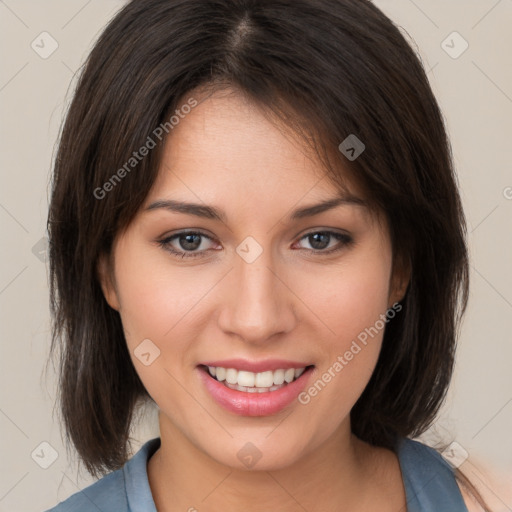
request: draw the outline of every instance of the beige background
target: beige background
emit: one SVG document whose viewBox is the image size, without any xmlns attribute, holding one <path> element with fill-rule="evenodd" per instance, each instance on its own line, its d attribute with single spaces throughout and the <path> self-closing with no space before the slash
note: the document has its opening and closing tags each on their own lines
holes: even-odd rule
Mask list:
<svg viewBox="0 0 512 512">
<path fill-rule="evenodd" d="M 0 0 L 0 29 L 2 60 L 0 75 L 1 143 L 0 213 L 1 239 L 0 298 L 1 323 L 1 367 L 0 424 L 1 442 L 0 511 L 43 511 L 94 481 L 84 472 L 79 473 L 75 458 L 65 450 L 56 416 L 52 417 L 56 388 L 52 371 L 46 381 L 42 372 L 49 348 L 48 286 L 44 250 L 49 176 L 54 146 L 74 82 L 74 75 L 103 26 L 125 2 L 98 0 Z M 437 425 L 421 439 L 431 443 L 456 441 L 470 456 L 461 467 L 470 475 L 478 462 L 504 474 L 512 474 L 512 371 L 512 346 L 510 334 L 512 311 L 512 193 L 511 148 L 512 124 L 512 73 L 510 54 L 512 47 L 512 0 L 435 0 L 379 0 L 374 2 L 414 39 L 444 113 L 451 136 L 465 209 L 468 216 L 472 264 L 470 304 L 461 335 L 455 377 Z M 136 429 L 137 448 L 148 439 L 158 435 L 155 411 L 151 410 L 144 425 Z M 487 483 L 496 510 L 512 510 L 512 499 L 500 486 Z M 51 49 L 49 36 L 38 36 L 47 31 L 59 46 L 54 53 L 45 59 L 30 47 L 45 37 L 45 50 Z M 470 46 L 457 58 L 452 57 L 463 48 L 464 41 L 450 34 L 456 30 Z M 45 470 L 39 465 L 50 462 L 51 449 L 56 451 L 59 457 Z"/>
</svg>

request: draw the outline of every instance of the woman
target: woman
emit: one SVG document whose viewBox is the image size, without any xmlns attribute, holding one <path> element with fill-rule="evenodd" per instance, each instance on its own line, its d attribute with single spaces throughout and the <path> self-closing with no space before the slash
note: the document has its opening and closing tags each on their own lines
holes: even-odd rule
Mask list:
<svg viewBox="0 0 512 512">
<path fill-rule="evenodd" d="M 474 488 L 434 450 L 412 439 L 432 425 L 446 392 L 453 368 L 457 329 L 468 298 L 468 267 L 464 219 L 441 113 L 417 56 L 391 21 L 369 1 L 141 0 L 129 2 L 109 24 L 89 56 L 66 119 L 57 156 L 49 217 L 52 311 L 55 319 L 52 351 L 61 339 L 61 411 L 67 434 L 91 475 L 110 474 L 51 510 L 159 510 L 236 510 L 473 511 L 473 495 L 489 511 Z M 160 437 L 149 441 L 128 462 L 130 425 L 135 406 L 151 399 L 159 408 Z"/>
</svg>

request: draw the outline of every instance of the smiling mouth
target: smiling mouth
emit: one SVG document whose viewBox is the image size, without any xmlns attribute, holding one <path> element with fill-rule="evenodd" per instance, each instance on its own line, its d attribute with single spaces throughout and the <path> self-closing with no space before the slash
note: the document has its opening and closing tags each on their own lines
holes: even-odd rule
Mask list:
<svg viewBox="0 0 512 512">
<path fill-rule="evenodd" d="M 262 393 L 276 391 L 290 384 L 300 377 L 306 370 L 314 367 L 314 365 L 310 365 L 300 368 L 279 369 L 272 371 L 256 372 L 258 373 L 229 368 L 201 365 L 201 369 L 213 379 L 227 387 L 234 390 L 250 393 Z"/>
</svg>

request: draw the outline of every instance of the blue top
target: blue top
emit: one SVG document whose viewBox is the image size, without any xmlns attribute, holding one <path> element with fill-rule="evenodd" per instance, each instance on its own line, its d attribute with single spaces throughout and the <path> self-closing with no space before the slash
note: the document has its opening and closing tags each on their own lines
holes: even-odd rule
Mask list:
<svg viewBox="0 0 512 512">
<path fill-rule="evenodd" d="M 160 437 L 146 442 L 132 458 L 120 469 L 106 475 L 81 491 L 74 494 L 61 503 L 44 512 L 157 512 L 152 496 L 147 473 L 147 462 L 160 446 Z M 398 456 L 406 493 L 407 512 L 468 512 L 455 479 L 453 469 L 436 450 L 417 441 L 401 437 L 397 442 L 395 450 Z"/>
</svg>

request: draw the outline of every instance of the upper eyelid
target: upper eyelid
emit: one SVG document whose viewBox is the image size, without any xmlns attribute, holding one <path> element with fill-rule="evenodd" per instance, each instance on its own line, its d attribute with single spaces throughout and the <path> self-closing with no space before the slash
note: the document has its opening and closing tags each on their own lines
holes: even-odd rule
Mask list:
<svg viewBox="0 0 512 512">
<path fill-rule="evenodd" d="M 158 240 L 162 242 L 164 242 L 177 237 L 181 235 L 194 234 L 198 234 L 213 241 L 215 238 L 204 232 L 198 229 L 191 229 L 187 230 L 181 231 L 174 233 L 160 237 Z"/>
</svg>

